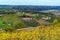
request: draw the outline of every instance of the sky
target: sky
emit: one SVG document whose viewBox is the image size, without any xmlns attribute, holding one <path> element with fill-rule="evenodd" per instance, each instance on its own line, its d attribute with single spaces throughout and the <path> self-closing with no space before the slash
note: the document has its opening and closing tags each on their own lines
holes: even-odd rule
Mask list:
<svg viewBox="0 0 60 40">
<path fill-rule="evenodd" d="M 0 0 L 0 5 L 41 5 L 54 6 L 60 6 L 60 0 Z"/>
</svg>

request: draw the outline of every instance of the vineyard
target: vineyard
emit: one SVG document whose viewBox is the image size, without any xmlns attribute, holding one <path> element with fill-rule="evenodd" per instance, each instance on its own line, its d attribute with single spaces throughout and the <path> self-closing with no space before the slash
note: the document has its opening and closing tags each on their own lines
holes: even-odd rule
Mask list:
<svg viewBox="0 0 60 40">
<path fill-rule="evenodd" d="M 34 29 L 28 30 L 28 27 L 27 30 L 26 29 L 23 29 L 19 31 L 15 31 L 15 32 L 0 32 L 0 40 L 60 40 L 60 26 L 59 23 L 55 25 L 47 26 L 46 27 L 45 26 L 38 26 L 39 27 L 33 28 Z M 28 30 L 28 31 L 27 30 Z"/>
</svg>

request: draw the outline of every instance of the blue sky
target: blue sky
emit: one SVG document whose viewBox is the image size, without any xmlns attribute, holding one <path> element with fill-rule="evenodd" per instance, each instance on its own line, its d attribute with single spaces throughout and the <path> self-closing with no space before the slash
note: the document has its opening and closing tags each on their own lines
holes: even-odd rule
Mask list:
<svg viewBox="0 0 60 40">
<path fill-rule="evenodd" d="M 3 5 L 5 4 L 6 5 L 45 5 L 56 6 L 60 6 L 60 0 L 0 0 L 0 5 L 4 4 Z"/>
</svg>

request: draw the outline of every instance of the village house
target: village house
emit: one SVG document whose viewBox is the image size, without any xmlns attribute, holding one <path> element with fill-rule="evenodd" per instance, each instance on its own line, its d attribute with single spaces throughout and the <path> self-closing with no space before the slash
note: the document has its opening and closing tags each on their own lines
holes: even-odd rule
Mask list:
<svg viewBox="0 0 60 40">
<path fill-rule="evenodd" d="M 47 20 L 52 18 L 48 16 L 47 16 L 41 18 L 44 20 Z"/>
</svg>

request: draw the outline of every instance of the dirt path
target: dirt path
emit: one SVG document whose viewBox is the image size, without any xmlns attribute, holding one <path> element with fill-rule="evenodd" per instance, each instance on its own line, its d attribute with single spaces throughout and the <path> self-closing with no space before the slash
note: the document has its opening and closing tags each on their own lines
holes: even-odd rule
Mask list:
<svg viewBox="0 0 60 40">
<path fill-rule="evenodd" d="M 17 29 L 17 31 L 29 31 L 34 30 L 38 27 L 31 27 L 27 28 Z"/>
</svg>

